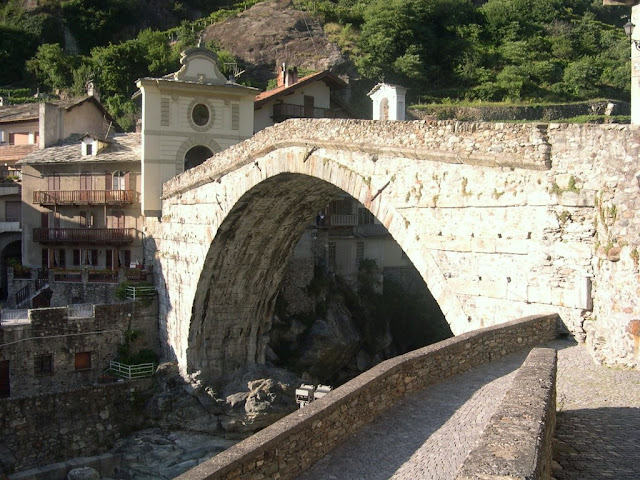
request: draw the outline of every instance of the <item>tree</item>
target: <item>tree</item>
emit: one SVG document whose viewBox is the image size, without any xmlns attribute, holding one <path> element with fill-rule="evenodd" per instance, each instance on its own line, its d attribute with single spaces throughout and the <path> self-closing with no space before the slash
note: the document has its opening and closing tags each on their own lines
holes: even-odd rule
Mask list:
<svg viewBox="0 0 640 480">
<path fill-rule="evenodd" d="M 65 89 L 71 87 L 73 76 L 73 68 L 70 60 L 65 54 L 60 45 L 56 44 L 44 44 L 39 46 L 35 56 L 26 62 L 26 67 L 29 72 L 33 73 L 40 83 L 45 85 L 53 90 L 58 89 Z"/>
</svg>

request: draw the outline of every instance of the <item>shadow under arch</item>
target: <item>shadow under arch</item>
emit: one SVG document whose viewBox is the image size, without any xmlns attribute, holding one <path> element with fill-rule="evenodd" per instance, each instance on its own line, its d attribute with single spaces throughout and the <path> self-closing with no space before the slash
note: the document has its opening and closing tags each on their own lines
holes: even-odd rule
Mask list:
<svg viewBox="0 0 640 480">
<path fill-rule="evenodd" d="M 199 377 L 204 380 L 216 379 L 239 368 L 265 361 L 265 351 L 279 287 L 296 244 L 303 232 L 313 220 L 317 212 L 331 200 L 345 193 L 343 189 L 316 176 L 289 171 L 277 173 L 257 183 L 239 198 L 222 221 L 208 250 L 193 301 L 186 354 L 187 374 L 199 373 Z M 382 213 L 381 221 L 389 218 L 389 210 L 378 203 L 377 214 Z M 362 197 L 359 192 L 347 192 L 355 198 Z"/>
</svg>

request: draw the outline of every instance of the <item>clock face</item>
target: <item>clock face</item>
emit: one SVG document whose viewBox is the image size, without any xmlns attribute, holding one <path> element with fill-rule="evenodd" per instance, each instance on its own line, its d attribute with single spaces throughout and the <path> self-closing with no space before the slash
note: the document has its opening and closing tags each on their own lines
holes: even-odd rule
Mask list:
<svg viewBox="0 0 640 480">
<path fill-rule="evenodd" d="M 205 126 L 209 122 L 210 114 L 209 109 L 206 105 L 202 103 L 198 103 L 193 107 L 192 114 L 192 119 L 194 123 L 198 126 Z"/>
</svg>

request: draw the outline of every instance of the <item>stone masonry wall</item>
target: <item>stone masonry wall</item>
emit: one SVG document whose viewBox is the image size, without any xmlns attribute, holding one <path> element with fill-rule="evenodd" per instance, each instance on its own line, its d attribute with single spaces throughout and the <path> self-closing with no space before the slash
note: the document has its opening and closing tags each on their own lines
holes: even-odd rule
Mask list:
<svg viewBox="0 0 640 480">
<path fill-rule="evenodd" d="M 468 456 L 457 475 L 456 480 L 475 480 L 480 478 L 484 480 L 551 479 L 551 474 L 553 437 L 556 420 L 556 350 L 545 348 L 534 348 L 518 371 L 509 389 L 474 450 Z"/>
<path fill-rule="evenodd" d="M 152 385 L 151 378 L 133 381 L 71 390 L 64 392 L 18 398 L 0 399 L 0 476 L 14 472 L 65 460 L 70 458 L 91 456 L 106 452 L 122 436 L 133 430 L 140 428 L 141 410 Z"/>
<path fill-rule="evenodd" d="M 286 480 L 294 477 L 370 421 L 392 406 L 405 395 L 423 388 L 442 379 L 466 371 L 475 366 L 503 356 L 509 353 L 553 339 L 556 335 L 557 314 L 522 319 L 464 334 L 383 362 L 325 396 L 295 413 L 291 414 L 177 478 L 183 480 L 241 479 L 246 480 L 271 479 Z"/>
<path fill-rule="evenodd" d="M 133 353 L 143 348 L 158 351 L 157 334 L 157 302 L 145 308 L 140 303 L 129 302 L 117 304 L 94 305 L 94 315 L 81 318 L 70 317 L 67 307 L 36 309 L 29 310 L 30 324 L 7 325 L 0 327 L 0 360 L 9 360 L 10 380 L 10 397 L 17 397 L 64 390 L 94 384 L 109 366 L 109 362 L 118 356 L 118 347 L 124 343 L 125 332 L 134 330 L 140 333 L 132 344 Z M 76 353 L 90 352 L 90 369 L 76 369 L 75 361 Z M 41 356 L 52 356 L 52 372 L 39 373 L 36 365 Z"/>
<path fill-rule="evenodd" d="M 160 295 L 160 330 L 167 356 L 178 360 L 184 371 L 189 369 L 186 351 L 196 352 L 210 341 L 224 341 L 229 354 L 242 356 L 250 344 L 257 351 L 252 361 L 261 361 L 259 335 L 268 335 L 268 308 L 277 291 L 282 260 L 294 249 L 284 240 L 309 222 L 299 207 L 309 197 L 326 204 L 334 193 L 327 185 L 338 187 L 364 204 L 383 223 L 417 268 L 456 334 L 519 317 L 553 311 L 559 313 L 567 332 L 588 343 L 601 361 L 637 367 L 639 355 L 640 315 L 637 260 L 640 241 L 638 127 L 626 125 L 499 124 L 445 121 L 375 122 L 348 120 L 294 120 L 269 128 L 247 141 L 226 150 L 165 184 L 162 219 L 147 224 L 149 252 L 153 253 Z M 226 268 L 212 268 L 212 252 L 225 252 Z M 240 298 L 244 325 L 233 325 L 239 309 L 225 299 Z M 268 187 L 281 189 L 278 198 L 261 197 Z M 194 366 L 193 371 L 217 364 L 217 358 Z"/>
</svg>

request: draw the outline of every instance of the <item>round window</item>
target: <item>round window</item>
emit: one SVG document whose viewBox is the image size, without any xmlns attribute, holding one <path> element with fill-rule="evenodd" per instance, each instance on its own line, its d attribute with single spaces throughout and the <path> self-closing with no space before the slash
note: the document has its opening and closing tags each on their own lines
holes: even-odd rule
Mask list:
<svg viewBox="0 0 640 480">
<path fill-rule="evenodd" d="M 192 111 L 192 118 L 194 123 L 198 126 L 204 126 L 208 123 L 210 116 L 209 108 L 204 104 L 200 103 L 195 105 Z"/>
</svg>

